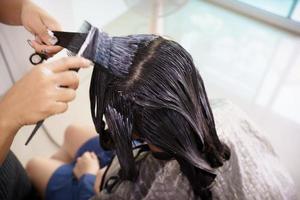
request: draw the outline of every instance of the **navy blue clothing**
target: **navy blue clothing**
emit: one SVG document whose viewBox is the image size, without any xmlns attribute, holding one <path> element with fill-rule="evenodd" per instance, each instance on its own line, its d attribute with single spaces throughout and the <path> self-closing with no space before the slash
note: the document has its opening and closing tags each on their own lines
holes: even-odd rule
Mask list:
<svg viewBox="0 0 300 200">
<path fill-rule="evenodd" d="M 45 198 L 47 200 L 87 200 L 95 195 L 93 188 L 95 182 L 96 176 L 91 174 L 86 174 L 81 177 L 79 181 L 73 174 L 73 169 L 76 163 L 75 161 L 70 164 L 63 165 L 56 170 L 51 177 L 49 181 L 46 189 Z M 85 143 L 77 152 L 74 160 L 82 155 L 86 151 L 94 152 L 98 157 L 100 164 L 101 168 L 107 165 L 111 162 L 113 155 L 113 151 L 106 151 L 100 146 L 99 142 L 99 138 L 100 137 L 96 136 Z"/>
</svg>

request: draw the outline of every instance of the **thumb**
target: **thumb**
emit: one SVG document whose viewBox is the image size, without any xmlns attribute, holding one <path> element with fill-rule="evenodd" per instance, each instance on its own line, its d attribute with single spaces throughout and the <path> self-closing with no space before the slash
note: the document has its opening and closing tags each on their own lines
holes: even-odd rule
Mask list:
<svg viewBox="0 0 300 200">
<path fill-rule="evenodd" d="M 32 31 L 42 40 L 42 42 L 48 45 L 52 45 L 56 44 L 58 40 L 57 39 L 44 23 L 41 18 L 37 18 L 34 24 L 34 27 L 32 27 Z"/>
</svg>

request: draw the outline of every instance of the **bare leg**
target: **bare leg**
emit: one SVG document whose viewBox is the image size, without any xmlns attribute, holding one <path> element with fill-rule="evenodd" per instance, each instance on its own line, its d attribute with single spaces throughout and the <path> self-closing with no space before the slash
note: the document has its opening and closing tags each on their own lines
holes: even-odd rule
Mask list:
<svg viewBox="0 0 300 200">
<path fill-rule="evenodd" d="M 64 142 L 62 146 L 59 150 L 59 151 L 54 154 L 51 158 L 62 161 L 62 162 L 69 163 L 74 159 L 76 153 L 81 146 L 92 137 L 96 136 L 96 132 L 93 127 L 89 126 L 70 125 L 67 128 L 64 135 Z"/>
<path fill-rule="evenodd" d="M 50 159 L 39 157 L 34 158 L 29 161 L 26 166 L 27 173 L 40 194 L 44 197 L 45 190 L 50 179 L 52 175 L 58 168 L 64 164 L 69 163 L 73 160 L 78 149 L 88 140 L 96 135 L 95 131 L 91 126 L 86 126 L 70 125 L 65 132 L 64 138 L 64 142 L 62 146 Z"/>
<path fill-rule="evenodd" d="M 50 178 L 55 171 L 55 170 L 61 166 L 66 163 L 56 160 L 39 157 L 37 157 L 32 159 L 28 162 L 26 166 L 26 170 L 29 176 L 29 177 L 38 191 L 41 195 L 43 197 L 44 197 L 46 188 Z"/>
<path fill-rule="evenodd" d="M 63 150 L 64 147 L 62 147 L 64 146 L 60 147 L 58 151 L 54 154 L 51 157 L 51 159 L 57 160 L 65 163 L 70 163 L 72 162 L 72 158 L 71 157 L 67 152 L 64 148 Z"/>
</svg>

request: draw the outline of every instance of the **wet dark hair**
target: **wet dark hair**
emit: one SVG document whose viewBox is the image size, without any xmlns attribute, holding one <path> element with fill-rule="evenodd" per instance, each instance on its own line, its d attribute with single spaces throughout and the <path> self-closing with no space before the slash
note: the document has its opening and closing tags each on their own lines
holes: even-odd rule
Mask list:
<svg viewBox="0 0 300 200">
<path fill-rule="evenodd" d="M 202 80 L 189 53 L 176 42 L 158 37 L 151 41 L 140 42 L 132 64 L 127 75 L 121 76 L 116 76 L 99 67 L 94 67 L 93 75 L 91 80 L 90 95 L 92 115 L 97 131 L 100 135 L 101 145 L 105 148 L 115 150 L 121 167 L 120 175 L 122 179 L 134 181 L 137 175 L 132 150 L 133 133 L 138 133 L 140 137 L 148 143 L 153 144 L 174 157 L 178 162 L 183 173 L 188 179 L 196 196 L 206 199 L 211 199 L 211 193 L 209 189 L 216 177 L 215 168 L 222 166 L 224 161 L 230 158 L 230 150 L 225 144 L 221 143 L 217 135 L 213 116 Z M 108 128 L 106 131 L 103 116 L 104 114 Z"/>
</svg>

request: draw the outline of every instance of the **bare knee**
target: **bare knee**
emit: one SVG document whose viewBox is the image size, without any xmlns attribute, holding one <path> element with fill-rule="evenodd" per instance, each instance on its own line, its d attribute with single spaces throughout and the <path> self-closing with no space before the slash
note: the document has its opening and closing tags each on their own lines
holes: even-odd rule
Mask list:
<svg viewBox="0 0 300 200">
<path fill-rule="evenodd" d="M 63 162 L 41 157 L 34 157 L 27 163 L 26 168 L 28 175 L 32 182 L 35 187 L 41 195 L 43 195 L 47 186 L 48 182 L 50 178 L 57 169 L 64 164 Z"/>
<path fill-rule="evenodd" d="M 77 125 L 73 124 L 69 126 L 68 126 L 66 130 L 65 131 L 64 138 L 64 142 L 62 148 L 63 149 L 69 154 L 71 158 L 75 158 L 74 157 L 79 148 L 88 140 L 96 135 L 95 131 L 89 126 L 83 125 Z"/>
<path fill-rule="evenodd" d="M 29 176 L 32 177 L 35 173 L 39 167 L 43 159 L 40 157 L 35 157 L 31 159 L 30 159 L 26 165 L 26 170 Z"/>
<path fill-rule="evenodd" d="M 68 141 L 73 141 L 77 139 L 84 141 L 94 136 L 96 136 L 96 133 L 93 127 L 87 125 L 83 125 L 71 124 L 66 129 L 64 135 L 64 143 L 66 143 Z"/>
<path fill-rule="evenodd" d="M 64 141 L 68 141 L 73 139 L 72 138 L 76 137 L 76 134 L 77 136 L 79 131 L 83 129 L 83 127 L 79 125 L 75 124 L 72 124 L 68 126 L 65 131 L 64 136 Z"/>
</svg>

